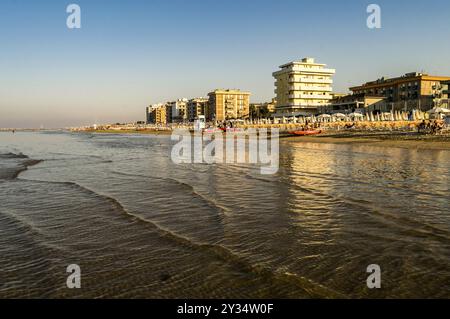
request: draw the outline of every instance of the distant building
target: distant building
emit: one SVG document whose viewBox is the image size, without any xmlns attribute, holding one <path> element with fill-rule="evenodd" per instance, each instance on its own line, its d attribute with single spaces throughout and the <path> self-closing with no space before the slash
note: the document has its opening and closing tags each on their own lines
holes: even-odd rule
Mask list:
<svg viewBox="0 0 450 319">
<path fill-rule="evenodd" d="M 234 119 L 244 119 L 249 118 L 249 103 L 250 93 L 237 90 L 216 90 L 208 94 L 209 98 L 208 105 L 209 105 L 208 118 L 210 120 L 220 121 Z"/>
<path fill-rule="evenodd" d="M 449 102 L 450 94 L 450 79 L 449 81 L 445 81 L 441 82 L 442 89 L 442 93 L 444 98 L 442 102 L 443 106 L 447 108 L 450 108 L 450 100 Z"/>
<path fill-rule="evenodd" d="M 280 66 L 280 70 L 273 73 L 275 79 L 277 106 L 276 105 L 277 115 L 284 116 L 316 113 L 318 108 L 328 104 L 332 98 L 332 77 L 335 73 L 335 69 L 328 69 L 325 64 L 315 63 L 314 58 L 305 58 L 300 61 L 288 63 Z"/>
<path fill-rule="evenodd" d="M 319 108 L 319 113 L 325 113 L 329 114 L 338 113 L 346 113 L 359 112 L 363 113 L 368 112 L 381 112 L 390 111 L 389 107 L 386 103 L 386 98 L 382 96 L 373 96 L 366 94 L 351 94 L 347 95 L 341 96 L 340 95 L 330 101 L 330 104 Z"/>
<path fill-rule="evenodd" d="M 187 103 L 187 107 L 188 121 L 192 122 L 196 119 L 201 115 L 206 115 L 208 111 L 208 98 L 192 98 L 194 99 L 190 99 Z"/>
<path fill-rule="evenodd" d="M 188 117 L 187 110 L 187 104 L 188 100 L 185 98 L 181 98 L 183 99 L 177 99 L 176 101 L 168 102 L 167 101 L 166 108 L 167 121 L 171 123 L 187 121 Z"/>
<path fill-rule="evenodd" d="M 390 109 L 419 109 L 426 110 L 430 109 L 435 105 L 436 99 L 447 99 L 448 95 L 441 90 L 441 82 L 450 81 L 450 77 L 434 76 L 415 72 L 413 73 L 408 73 L 403 76 L 394 78 L 382 78 L 375 81 L 368 82 L 360 86 L 356 86 L 349 89 L 355 94 L 365 94 L 377 96 L 385 96 L 386 102 L 390 104 Z"/>
<path fill-rule="evenodd" d="M 275 114 L 276 106 L 276 100 L 274 97 L 271 102 L 259 103 L 251 103 L 250 106 L 250 117 L 253 118 L 266 118 L 270 117 L 274 112 Z"/>
<path fill-rule="evenodd" d="M 146 113 L 146 123 L 149 124 L 154 124 L 163 125 L 167 124 L 166 109 L 166 108 L 165 104 L 156 104 L 148 107 L 147 106 Z"/>
</svg>

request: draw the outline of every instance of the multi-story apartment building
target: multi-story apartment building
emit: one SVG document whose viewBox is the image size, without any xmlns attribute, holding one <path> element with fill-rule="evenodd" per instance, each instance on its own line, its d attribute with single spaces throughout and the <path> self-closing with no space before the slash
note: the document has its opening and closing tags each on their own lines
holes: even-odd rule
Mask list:
<svg viewBox="0 0 450 319">
<path fill-rule="evenodd" d="M 446 81 L 450 81 L 450 77 L 434 76 L 415 72 L 413 73 L 408 73 L 403 76 L 394 78 L 382 78 L 375 81 L 368 82 L 360 86 L 356 86 L 349 89 L 355 94 L 363 94 L 378 95 L 386 97 L 386 102 L 391 105 L 391 109 L 408 108 L 418 108 L 424 110 L 430 109 L 434 106 L 436 99 L 447 99 L 448 95 L 442 90 L 441 83 Z"/>
<path fill-rule="evenodd" d="M 288 115 L 316 113 L 319 106 L 323 106 L 328 104 L 332 98 L 332 77 L 336 70 L 327 68 L 325 64 L 315 63 L 314 58 L 305 58 L 300 61 L 291 62 L 280 66 L 280 70 L 273 73 L 275 79 L 277 107 L 277 115 Z"/>
<path fill-rule="evenodd" d="M 146 113 L 146 123 L 149 124 L 154 124 L 163 125 L 167 124 L 166 110 L 166 106 L 163 104 L 156 104 L 148 107 L 147 106 Z"/>
<path fill-rule="evenodd" d="M 250 92 L 245 92 L 238 90 L 216 90 L 208 94 L 209 98 L 208 104 L 209 106 L 208 118 L 209 120 L 220 121 L 235 119 L 244 119 L 249 118 L 249 108 Z"/>
<path fill-rule="evenodd" d="M 187 107 L 188 121 L 191 122 L 198 118 L 199 115 L 206 115 L 208 111 L 208 98 L 192 98 L 194 99 L 190 99 L 187 103 Z"/>
<path fill-rule="evenodd" d="M 177 99 L 176 101 L 167 102 L 166 106 L 166 110 L 167 122 L 171 123 L 178 122 L 182 122 L 187 121 L 188 117 L 187 110 L 187 105 L 188 101 L 185 97 L 181 99 Z"/>
</svg>

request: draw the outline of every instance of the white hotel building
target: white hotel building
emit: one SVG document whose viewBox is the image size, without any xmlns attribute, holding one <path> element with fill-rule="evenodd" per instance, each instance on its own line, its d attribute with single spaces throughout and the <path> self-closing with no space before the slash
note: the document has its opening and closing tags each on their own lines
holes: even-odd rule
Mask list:
<svg viewBox="0 0 450 319">
<path fill-rule="evenodd" d="M 328 69 L 325 64 L 316 64 L 313 58 L 305 58 L 298 62 L 291 62 L 280 66 L 280 70 L 273 73 L 275 79 L 277 106 L 276 105 L 277 114 L 274 116 L 291 116 L 306 115 L 316 113 L 318 107 L 328 105 L 332 97 L 332 77 L 335 73 L 335 69 Z"/>
</svg>

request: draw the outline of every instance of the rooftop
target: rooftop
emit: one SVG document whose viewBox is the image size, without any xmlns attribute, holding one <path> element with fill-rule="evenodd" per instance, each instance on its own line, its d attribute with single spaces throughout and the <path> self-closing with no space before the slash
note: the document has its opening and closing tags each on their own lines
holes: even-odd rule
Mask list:
<svg viewBox="0 0 450 319">
<path fill-rule="evenodd" d="M 400 81 L 408 81 L 414 79 L 421 79 L 435 81 L 449 81 L 450 77 L 437 76 L 429 75 L 424 73 L 414 72 L 409 72 L 411 73 L 407 73 L 404 75 L 399 77 L 391 78 L 383 77 L 377 80 L 373 81 L 367 82 L 359 86 L 355 86 L 350 89 L 354 88 L 370 86 L 382 84 L 399 82 Z"/>
<path fill-rule="evenodd" d="M 315 59 L 310 57 L 305 57 L 307 58 L 304 58 L 300 61 L 294 61 L 281 65 L 280 68 L 286 68 L 295 65 L 309 65 L 322 66 L 326 66 L 326 64 L 323 64 L 315 63 Z"/>
</svg>

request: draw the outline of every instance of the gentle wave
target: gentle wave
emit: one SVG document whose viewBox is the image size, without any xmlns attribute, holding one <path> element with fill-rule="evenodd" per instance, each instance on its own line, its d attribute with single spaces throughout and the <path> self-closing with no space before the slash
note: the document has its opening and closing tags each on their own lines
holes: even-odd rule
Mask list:
<svg viewBox="0 0 450 319">
<path fill-rule="evenodd" d="M 247 272 L 265 278 L 265 280 L 278 281 L 285 284 L 292 285 L 308 294 L 312 298 L 321 298 L 330 297 L 341 298 L 345 295 L 317 283 L 307 278 L 286 272 L 277 272 L 268 267 L 261 265 L 253 265 L 242 257 L 224 246 L 195 241 L 192 239 L 173 232 L 152 221 L 135 214 L 129 211 L 116 199 L 110 196 L 99 193 L 89 188 L 74 182 L 53 182 L 26 179 L 29 181 L 41 183 L 60 184 L 75 187 L 85 192 L 102 198 L 111 203 L 126 216 L 132 217 L 134 221 L 138 221 L 150 226 L 159 233 L 162 238 L 167 238 L 179 245 L 192 249 L 200 250 L 202 253 L 206 253 L 217 259 L 221 260 L 224 263 L 230 263 L 241 271 Z M 185 183 L 179 183 L 186 185 Z"/>
</svg>

